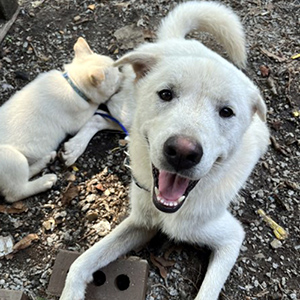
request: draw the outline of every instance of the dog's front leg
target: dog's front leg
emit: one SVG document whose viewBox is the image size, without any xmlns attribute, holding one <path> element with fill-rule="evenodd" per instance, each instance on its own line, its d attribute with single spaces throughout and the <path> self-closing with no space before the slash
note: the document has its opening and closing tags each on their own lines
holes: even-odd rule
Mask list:
<svg viewBox="0 0 300 300">
<path fill-rule="evenodd" d="M 75 163 L 75 162 L 83 153 L 88 145 L 90 141 L 97 132 L 102 130 L 109 129 L 119 130 L 118 125 L 107 119 L 106 119 L 99 115 L 94 115 L 79 131 L 78 133 L 64 144 L 64 150 L 62 156 L 65 162 L 66 166 L 69 166 Z M 104 113 L 104 111 L 98 111 Z"/>
<path fill-rule="evenodd" d="M 156 232 L 156 230 L 150 230 L 142 226 L 136 222 L 135 218 L 131 215 L 118 226 L 108 235 L 84 253 L 72 264 L 68 274 L 63 292 L 61 296 L 60 300 L 83 300 L 87 284 L 93 280 L 93 273 L 116 259 L 120 256 L 137 247 L 144 244 L 152 238 Z"/>
<path fill-rule="evenodd" d="M 212 248 L 212 252 L 207 271 L 199 292 L 195 300 L 217 300 L 220 292 L 231 270 L 234 265 L 239 254 L 239 251 L 244 238 L 244 230 L 240 224 L 230 213 L 226 211 L 225 215 L 205 228 L 205 234 L 207 239 L 206 243 Z"/>
</svg>

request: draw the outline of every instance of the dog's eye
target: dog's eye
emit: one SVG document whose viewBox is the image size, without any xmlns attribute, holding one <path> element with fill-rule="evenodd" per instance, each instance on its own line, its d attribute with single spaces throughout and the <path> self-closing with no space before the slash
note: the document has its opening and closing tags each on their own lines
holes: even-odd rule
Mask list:
<svg viewBox="0 0 300 300">
<path fill-rule="evenodd" d="M 166 89 L 159 91 L 158 94 L 161 99 L 165 101 L 171 101 L 173 99 L 173 95 L 172 91 L 168 89 Z"/>
<path fill-rule="evenodd" d="M 229 118 L 235 115 L 234 114 L 234 113 L 232 109 L 228 107 L 222 107 L 224 108 L 220 109 L 219 113 L 220 117 L 225 118 Z"/>
</svg>

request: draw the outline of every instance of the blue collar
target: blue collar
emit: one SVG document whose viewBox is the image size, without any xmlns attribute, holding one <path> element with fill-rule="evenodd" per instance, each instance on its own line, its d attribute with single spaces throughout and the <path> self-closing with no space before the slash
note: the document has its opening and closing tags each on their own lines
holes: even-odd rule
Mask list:
<svg viewBox="0 0 300 300">
<path fill-rule="evenodd" d="M 64 75 L 63 76 L 67 81 L 76 93 L 86 101 L 89 102 L 90 100 L 83 92 L 79 90 L 79 89 L 73 82 L 70 78 L 67 72 L 66 72 L 62 74 Z"/>
</svg>

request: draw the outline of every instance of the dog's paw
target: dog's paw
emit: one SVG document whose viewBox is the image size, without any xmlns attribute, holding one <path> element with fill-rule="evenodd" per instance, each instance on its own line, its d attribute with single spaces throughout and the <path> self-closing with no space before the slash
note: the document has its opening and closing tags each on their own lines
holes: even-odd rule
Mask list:
<svg viewBox="0 0 300 300">
<path fill-rule="evenodd" d="M 60 300 L 84 300 L 84 293 L 78 293 L 79 291 L 71 288 L 67 288 L 65 287 L 59 299 Z"/>
<path fill-rule="evenodd" d="M 55 183 L 56 183 L 58 178 L 57 177 L 55 174 L 47 174 L 43 176 L 43 185 L 45 189 L 46 190 L 52 188 Z"/>
<path fill-rule="evenodd" d="M 71 140 L 70 141 L 65 143 L 64 146 L 64 150 L 62 153 L 62 157 L 65 162 L 66 167 L 67 166 L 70 166 L 76 162 L 76 161 L 79 157 L 84 151 L 83 145 L 76 143 Z"/>
</svg>

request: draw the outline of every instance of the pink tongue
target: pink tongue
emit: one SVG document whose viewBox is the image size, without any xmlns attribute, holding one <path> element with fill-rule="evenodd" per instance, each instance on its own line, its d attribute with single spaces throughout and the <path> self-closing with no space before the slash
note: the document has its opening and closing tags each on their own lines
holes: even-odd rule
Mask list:
<svg viewBox="0 0 300 300">
<path fill-rule="evenodd" d="M 160 196 L 164 198 L 166 200 L 172 201 L 176 201 L 183 195 L 187 188 L 189 183 L 189 179 L 183 178 L 175 174 L 172 174 L 168 172 L 164 171 L 160 171 L 159 176 L 159 185 L 158 187 L 160 192 Z"/>
</svg>

